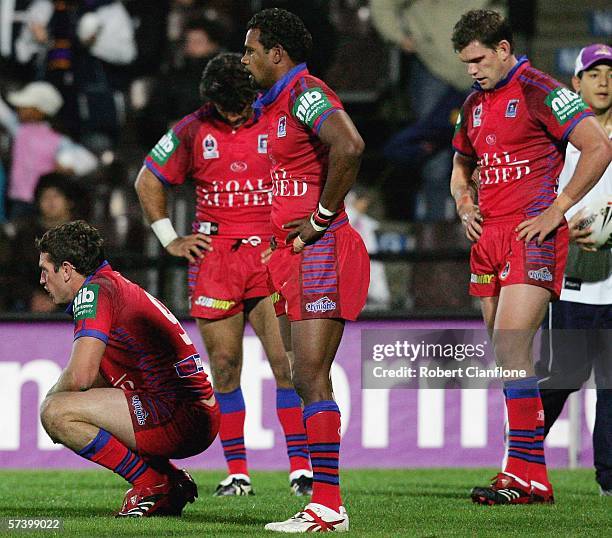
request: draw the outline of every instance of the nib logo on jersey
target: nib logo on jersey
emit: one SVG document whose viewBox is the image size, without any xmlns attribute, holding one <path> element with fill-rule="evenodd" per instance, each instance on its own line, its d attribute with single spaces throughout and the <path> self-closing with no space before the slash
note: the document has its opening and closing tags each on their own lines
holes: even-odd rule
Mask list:
<svg viewBox="0 0 612 538">
<path fill-rule="evenodd" d="M 519 160 L 514 156 L 507 152 L 497 153 L 499 152 L 487 153 L 485 152 L 477 163 L 480 168 L 479 177 L 480 185 L 486 185 L 502 183 L 520 179 L 529 175 L 531 172 L 529 165 L 529 159 Z"/>
<path fill-rule="evenodd" d="M 337 304 L 328 297 L 324 296 L 316 301 L 305 304 L 305 308 L 307 312 L 316 313 L 321 313 L 331 311 L 336 309 Z"/>
<path fill-rule="evenodd" d="M 589 108 L 580 96 L 567 88 L 559 87 L 549 93 L 545 100 L 546 105 L 550 107 L 557 121 L 562 125 L 575 116 L 579 112 Z"/>
<path fill-rule="evenodd" d="M 99 284 L 87 284 L 80 289 L 75 298 L 72 304 L 74 320 L 76 321 L 96 317 L 98 297 L 99 288 Z"/>
</svg>

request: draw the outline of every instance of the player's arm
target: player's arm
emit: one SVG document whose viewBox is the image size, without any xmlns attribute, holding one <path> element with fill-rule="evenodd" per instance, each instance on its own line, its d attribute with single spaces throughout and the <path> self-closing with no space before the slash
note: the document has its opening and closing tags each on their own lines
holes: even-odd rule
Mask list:
<svg viewBox="0 0 612 538">
<path fill-rule="evenodd" d="M 346 195 L 355 182 L 359 168 L 362 155 L 365 145 L 353 122 L 345 111 L 337 110 L 328 117 L 321 126 L 318 136 L 323 143 L 329 146 L 328 171 L 326 182 L 319 201 L 318 209 L 312 217 L 302 222 L 299 228 L 289 234 L 287 241 L 294 239 L 293 248 L 295 252 L 301 251 L 305 245 L 313 243 L 321 237 L 326 231 L 326 220 L 332 219 L 342 206 L 343 201 Z M 321 222 L 317 222 L 317 215 L 321 218 Z"/>
<path fill-rule="evenodd" d="M 94 337 L 83 336 L 74 341 L 70 359 L 68 364 L 61 374 L 57 382 L 49 391 L 48 395 L 57 392 L 67 392 L 86 391 L 93 387 L 99 380 L 99 371 L 100 365 L 106 346 L 106 342 Z"/>
<path fill-rule="evenodd" d="M 195 262 L 197 258 L 202 258 L 205 251 L 212 251 L 211 238 L 204 234 L 193 234 L 182 237 L 177 234 L 168 216 L 167 203 L 167 196 L 164 186 L 158 179 L 147 167 L 143 166 L 138 174 L 135 184 L 135 189 L 144 213 L 154 232 L 169 254 L 179 257 L 185 257 L 191 262 Z"/>
<path fill-rule="evenodd" d="M 479 209 L 475 202 L 476 198 L 476 193 L 474 185 L 471 179 L 476 167 L 475 160 L 456 152 L 453 159 L 453 166 L 451 175 L 450 188 L 451 194 L 455 202 L 457 212 L 465 229 L 466 235 L 470 241 L 477 241 L 482 233 L 481 223 L 482 219 Z"/>
<path fill-rule="evenodd" d="M 565 213 L 586 195 L 601 177 L 612 159 L 612 146 L 606 134 L 593 117 L 586 117 L 578 123 L 569 136 L 569 140 L 581 153 L 574 172 L 569 182 L 553 203 L 537 217 L 524 221 L 517 226 L 518 239 L 524 239 L 527 243 L 535 237 L 539 245 L 549 233 L 558 227 L 563 220 Z"/>
</svg>

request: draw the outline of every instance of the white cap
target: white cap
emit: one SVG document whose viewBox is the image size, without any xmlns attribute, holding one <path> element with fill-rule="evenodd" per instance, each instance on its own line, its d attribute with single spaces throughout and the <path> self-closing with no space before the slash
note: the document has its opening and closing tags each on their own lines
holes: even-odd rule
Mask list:
<svg viewBox="0 0 612 538">
<path fill-rule="evenodd" d="M 51 117 L 56 115 L 63 105 L 64 101 L 60 93 L 54 86 L 47 82 L 39 81 L 41 82 L 33 82 L 27 85 L 19 91 L 8 94 L 7 100 L 10 104 L 16 107 L 31 107 L 36 108 L 48 116 Z"/>
</svg>

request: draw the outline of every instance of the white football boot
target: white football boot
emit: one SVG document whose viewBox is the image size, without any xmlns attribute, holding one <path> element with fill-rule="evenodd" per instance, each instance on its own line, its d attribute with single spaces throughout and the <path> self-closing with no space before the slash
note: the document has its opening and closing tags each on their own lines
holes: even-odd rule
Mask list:
<svg viewBox="0 0 612 538">
<path fill-rule="evenodd" d="M 309 503 L 303 510 L 284 522 L 275 522 L 265 525 L 265 530 L 288 533 L 323 532 L 335 531 L 336 532 L 343 532 L 349 530 L 349 520 L 347 512 L 343 506 L 340 507 L 338 512 L 318 503 Z"/>
</svg>

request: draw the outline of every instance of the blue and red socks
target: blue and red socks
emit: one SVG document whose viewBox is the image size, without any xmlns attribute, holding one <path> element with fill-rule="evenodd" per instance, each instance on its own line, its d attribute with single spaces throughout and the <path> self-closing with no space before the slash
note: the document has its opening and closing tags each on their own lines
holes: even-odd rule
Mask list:
<svg viewBox="0 0 612 538">
<path fill-rule="evenodd" d="M 531 486 L 531 479 L 544 487 L 549 487 L 546 469 L 543 446 L 543 436 L 544 416 L 536 376 L 522 379 L 506 381 L 504 385 L 509 427 L 507 460 L 503 473 L 513 477 L 528 490 Z"/>
<path fill-rule="evenodd" d="M 215 392 L 216 399 L 219 403 L 221 414 L 221 421 L 219 434 L 228 468 L 229 474 L 237 474 L 248 475 L 246 452 L 244 440 L 245 406 L 243 395 L 240 386 L 233 391 L 226 393 Z"/>
<path fill-rule="evenodd" d="M 287 449 L 290 465 L 290 474 L 296 471 L 306 470 L 310 472 L 310 465 L 306 432 L 303 419 L 302 404 L 301 400 L 293 388 L 277 388 L 276 397 L 276 404 L 277 414 L 285 436 Z"/>
<path fill-rule="evenodd" d="M 339 485 L 339 459 L 341 418 L 339 409 L 335 401 L 325 400 L 312 403 L 304 407 L 303 414 L 308 440 L 308 445 L 313 473 L 313 492 L 311 502 L 321 504 L 338 512 L 342 503 Z"/>
<path fill-rule="evenodd" d="M 167 482 L 167 476 L 160 473 L 151 467 L 138 455 L 105 430 L 100 429 L 95 438 L 86 446 L 76 453 L 81 456 L 113 471 L 135 486 L 151 486 Z"/>
</svg>

